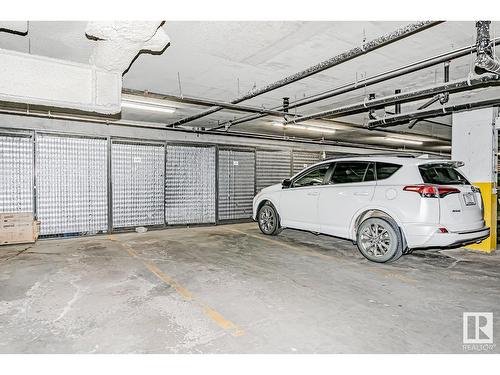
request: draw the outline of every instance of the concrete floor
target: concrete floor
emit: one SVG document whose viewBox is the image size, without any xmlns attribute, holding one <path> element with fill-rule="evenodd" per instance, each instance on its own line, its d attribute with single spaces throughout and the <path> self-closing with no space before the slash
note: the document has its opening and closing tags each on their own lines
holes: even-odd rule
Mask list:
<svg viewBox="0 0 500 375">
<path fill-rule="evenodd" d="M 7 353 L 399 353 L 462 353 L 462 313 L 469 311 L 494 312 L 494 334 L 500 335 L 500 255 L 486 255 L 457 250 L 441 252 L 419 252 L 403 257 L 397 263 L 381 265 L 365 261 L 350 242 L 329 237 L 288 230 L 276 237 L 263 237 L 254 223 L 212 227 L 151 231 L 144 234 L 130 233 L 71 239 L 43 240 L 33 245 L 0 247 L 0 352 Z M 500 353 L 499 344 L 491 352 Z"/>
</svg>

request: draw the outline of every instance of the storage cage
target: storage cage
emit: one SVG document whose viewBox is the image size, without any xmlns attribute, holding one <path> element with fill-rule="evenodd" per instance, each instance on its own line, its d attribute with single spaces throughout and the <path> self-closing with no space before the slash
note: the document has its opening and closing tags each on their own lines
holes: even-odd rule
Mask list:
<svg viewBox="0 0 500 375">
<path fill-rule="evenodd" d="M 165 189 L 165 216 L 167 224 L 189 224 L 216 223 L 216 146 L 194 145 L 167 145 L 166 160 Z"/>
<path fill-rule="evenodd" d="M 36 177 L 37 205 L 36 210 L 38 219 L 41 223 L 40 235 L 91 234 L 108 231 L 107 164 L 107 140 L 100 138 L 79 137 L 45 134 L 36 134 Z"/>
<path fill-rule="evenodd" d="M 138 226 L 164 225 L 165 221 L 164 197 L 165 191 L 165 144 L 131 142 L 129 141 L 113 140 L 111 148 L 112 208 L 112 220 L 113 228 L 124 228 Z"/>
<path fill-rule="evenodd" d="M 280 183 L 285 179 L 291 177 L 291 151 L 288 149 L 279 150 L 257 149 L 256 154 L 256 188 L 257 192 L 268 186 L 275 184 Z"/>
<path fill-rule="evenodd" d="M 0 134 L 0 212 L 8 213 L 11 212 L 33 212 L 33 139 L 31 135 L 9 134 Z"/>
<path fill-rule="evenodd" d="M 313 152 L 307 151 L 298 151 L 294 150 L 292 154 L 293 162 L 293 174 L 298 173 L 304 169 L 322 160 L 323 160 L 323 153 L 318 151 Z"/>
<path fill-rule="evenodd" d="M 252 217 L 252 204 L 255 193 L 255 151 L 251 150 L 243 150 L 219 149 L 218 160 L 218 217 L 219 221 L 230 220 L 248 219 Z"/>
</svg>

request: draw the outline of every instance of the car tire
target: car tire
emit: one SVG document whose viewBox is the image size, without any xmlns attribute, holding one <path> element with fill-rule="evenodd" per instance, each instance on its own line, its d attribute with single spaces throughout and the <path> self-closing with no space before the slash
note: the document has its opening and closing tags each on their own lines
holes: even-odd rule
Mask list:
<svg viewBox="0 0 500 375">
<path fill-rule="evenodd" d="M 398 226 L 392 219 L 384 217 L 372 217 L 363 221 L 357 228 L 356 243 L 359 250 L 364 257 L 371 261 L 381 263 L 392 262 L 400 258 L 403 253 L 403 240 L 401 232 Z"/>
<path fill-rule="evenodd" d="M 275 208 L 270 202 L 266 202 L 259 210 L 257 215 L 257 219 L 259 228 L 263 234 L 268 235 L 278 235 L 281 231 L 279 216 Z"/>
</svg>

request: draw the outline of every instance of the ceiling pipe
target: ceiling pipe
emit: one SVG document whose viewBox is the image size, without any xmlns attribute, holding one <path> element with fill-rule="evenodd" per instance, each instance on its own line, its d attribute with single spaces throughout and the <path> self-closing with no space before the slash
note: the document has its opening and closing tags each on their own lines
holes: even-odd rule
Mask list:
<svg viewBox="0 0 500 375">
<path fill-rule="evenodd" d="M 492 48 L 492 44 L 490 40 L 490 25 L 491 21 L 476 21 L 477 36 L 476 43 L 477 52 L 477 56 L 475 62 L 475 72 L 478 74 L 483 74 L 489 72 L 497 74 L 500 74 L 500 62 L 493 53 Z"/>
<path fill-rule="evenodd" d="M 425 88 L 399 94 L 396 94 L 376 99 L 371 98 L 362 102 L 316 113 L 295 118 L 284 122 L 284 125 L 291 123 L 297 123 L 320 118 L 328 118 L 341 117 L 365 112 L 368 110 L 384 108 L 386 106 L 401 103 L 413 101 L 433 96 L 439 94 L 437 99 L 432 98 L 434 100 L 431 104 L 438 100 L 444 100 L 443 103 L 447 102 L 445 101 L 443 93 L 454 93 L 476 89 L 491 86 L 496 86 L 500 85 L 500 77 L 496 75 L 494 76 L 486 76 L 474 79 L 456 81 L 442 85 Z"/>
<path fill-rule="evenodd" d="M 429 67 L 465 56 L 476 51 L 476 45 L 464 47 L 428 58 L 371 76 L 361 81 L 356 81 L 343 85 L 331 90 L 305 98 L 290 103 L 289 108 L 292 109 L 310 104 L 346 93 L 382 82 L 421 70 Z M 226 127 L 229 125 L 235 125 L 258 119 L 266 115 L 251 115 L 234 120 L 225 122 L 212 129 L 218 129 Z M 500 44 L 500 37 L 494 39 L 493 42 L 495 45 Z M 271 109 L 282 109 L 281 105 Z"/>
<path fill-rule="evenodd" d="M 441 105 L 443 105 L 449 101 L 449 92 L 447 91 L 448 92 L 440 93 L 431 98 L 430 100 L 419 107 L 418 106 L 418 110 L 424 109 L 436 102 L 439 101 Z M 450 63 L 449 61 L 444 63 L 444 81 L 445 83 L 449 82 L 449 69 Z M 419 119 L 415 119 L 411 121 L 410 120 L 408 128 L 411 129 L 419 122 L 422 121 Z"/>
<path fill-rule="evenodd" d="M 448 102 L 449 98 L 449 96 L 447 92 L 446 93 L 442 93 L 438 94 L 433 97 L 428 101 L 419 107 L 418 106 L 418 110 L 421 110 L 427 108 L 436 102 L 439 101 L 441 105 L 443 105 Z M 415 119 L 411 121 L 410 122 L 408 128 L 411 129 L 422 119 Z"/>
<path fill-rule="evenodd" d="M 278 111 L 270 110 L 257 107 L 253 107 L 237 104 L 237 105 L 225 102 L 208 99 L 204 99 L 186 96 L 179 96 L 168 94 L 162 94 L 123 88 L 122 93 L 127 95 L 136 96 L 139 98 L 148 98 L 171 101 L 181 103 L 205 106 L 211 106 L 216 105 L 225 106 L 229 109 L 237 111 L 248 112 L 266 112 L 271 115 L 283 118 L 286 116 L 295 116 L 297 115 L 285 111 L 288 108 L 286 104 L 286 96 L 283 100 L 283 105 L 284 111 Z M 345 123 L 341 123 L 343 126 L 352 128 L 354 130 L 367 130 L 363 125 Z M 398 131 L 386 131 L 386 132 L 403 135 L 408 133 Z M 447 139 L 435 136 L 433 138 L 437 141 L 448 141 Z M 436 123 L 436 124 L 447 126 L 447 124 Z M 216 128 L 212 128 L 209 130 L 216 130 Z"/>
<path fill-rule="evenodd" d="M 495 98 L 486 100 L 460 104 L 435 109 L 425 110 L 419 110 L 403 114 L 386 117 L 368 122 L 367 126 L 370 130 L 382 127 L 387 127 L 394 126 L 416 119 L 434 118 L 448 115 L 455 112 L 460 112 L 470 110 L 496 106 L 500 105 L 500 98 Z"/>
<path fill-rule="evenodd" d="M 315 144 L 355 148 L 363 150 L 394 151 L 394 148 L 380 146 L 378 143 L 355 143 L 333 140 L 331 141 L 322 139 L 320 142 L 305 138 L 296 137 L 292 138 L 282 136 L 253 133 L 237 132 L 222 133 L 217 131 L 203 130 L 196 130 L 181 128 L 166 129 L 163 125 L 133 121 L 119 120 L 111 121 L 107 119 L 91 118 L 89 117 L 59 114 L 3 109 L 0 108 L 0 114 L 5 114 L 32 117 L 53 119 L 71 121 L 75 121 L 100 124 L 107 126 L 112 125 L 136 128 L 157 130 L 166 131 L 172 131 L 184 133 L 207 134 L 219 136 L 231 136 L 244 138 L 285 141 L 294 143 Z M 412 152 L 437 155 L 441 155 L 441 153 L 430 151 L 425 151 L 413 149 Z M 446 140 L 447 144 L 450 141 Z"/>
<path fill-rule="evenodd" d="M 260 89 L 254 90 L 230 102 L 236 104 L 290 84 L 298 81 L 363 55 L 387 45 L 439 24 L 444 21 L 424 21 L 410 24 L 372 40 L 350 50 L 335 56 L 299 72 L 272 83 Z M 219 106 L 216 106 L 200 113 L 190 116 L 167 125 L 167 127 L 173 127 L 187 123 L 204 117 L 219 111 L 223 108 Z"/>
<path fill-rule="evenodd" d="M 122 94 L 137 96 L 137 98 L 148 98 L 172 101 L 174 102 L 190 104 L 202 106 L 219 106 L 226 109 L 243 112 L 263 114 L 282 117 L 286 115 L 295 116 L 285 111 L 281 111 L 257 107 L 238 104 L 234 104 L 227 102 L 209 99 L 185 96 L 178 96 L 170 94 L 164 94 L 154 93 L 131 89 L 122 89 Z"/>
</svg>

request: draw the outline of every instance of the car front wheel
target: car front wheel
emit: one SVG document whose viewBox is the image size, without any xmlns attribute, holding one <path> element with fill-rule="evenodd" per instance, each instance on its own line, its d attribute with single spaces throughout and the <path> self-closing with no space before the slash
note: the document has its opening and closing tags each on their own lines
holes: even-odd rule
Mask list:
<svg viewBox="0 0 500 375">
<path fill-rule="evenodd" d="M 357 232 L 357 246 L 363 256 L 372 261 L 381 263 L 394 261 L 401 257 L 403 246 L 402 235 L 396 223 L 392 220 L 388 218 L 378 217 L 373 217 L 365 220 L 359 225 Z"/>
<path fill-rule="evenodd" d="M 275 235 L 280 232 L 279 217 L 274 207 L 270 204 L 266 203 L 259 209 L 257 217 L 258 221 L 259 227 L 262 233 L 268 235 Z"/>
</svg>

